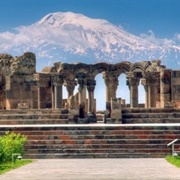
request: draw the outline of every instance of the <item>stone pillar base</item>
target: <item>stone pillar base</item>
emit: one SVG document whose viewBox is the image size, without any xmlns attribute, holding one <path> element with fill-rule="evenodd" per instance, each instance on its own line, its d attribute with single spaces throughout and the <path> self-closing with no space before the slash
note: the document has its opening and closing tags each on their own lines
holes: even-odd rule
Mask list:
<svg viewBox="0 0 180 180">
<path fill-rule="evenodd" d="M 79 112 L 78 109 L 70 109 L 69 111 L 69 115 L 68 120 L 69 118 L 69 123 L 77 123 L 77 120 L 79 116 Z"/>
<path fill-rule="evenodd" d="M 111 111 L 111 117 L 107 117 L 106 114 L 103 119 L 103 122 L 109 124 L 121 124 L 122 122 L 122 116 L 121 109 L 115 109 Z"/>
<path fill-rule="evenodd" d="M 93 113 L 89 113 L 88 112 L 87 117 L 89 121 L 89 123 L 96 123 L 97 122 L 97 118 L 95 114 Z"/>
<path fill-rule="evenodd" d="M 88 124 L 89 122 L 88 118 L 78 118 L 77 121 L 78 124 Z"/>
<path fill-rule="evenodd" d="M 164 102 L 164 108 L 174 108 L 175 106 L 173 102 Z"/>
</svg>

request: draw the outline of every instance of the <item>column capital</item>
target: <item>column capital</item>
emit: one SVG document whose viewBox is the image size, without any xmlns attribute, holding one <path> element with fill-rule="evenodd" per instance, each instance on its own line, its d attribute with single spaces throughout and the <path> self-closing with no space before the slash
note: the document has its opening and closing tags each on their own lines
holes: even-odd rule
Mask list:
<svg viewBox="0 0 180 180">
<path fill-rule="evenodd" d="M 51 75 L 51 81 L 54 86 L 62 86 L 62 85 L 64 81 L 64 77 L 62 75 L 58 74 L 55 74 Z"/>
<path fill-rule="evenodd" d="M 160 77 L 160 73 L 158 72 L 146 72 L 145 71 L 144 76 L 141 81 L 141 84 L 144 85 L 157 85 L 159 83 Z"/>
<path fill-rule="evenodd" d="M 126 75 L 127 80 L 126 83 L 129 87 L 134 86 L 138 86 L 139 84 L 140 78 L 142 78 L 142 73 L 140 72 L 128 72 Z"/>
<path fill-rule="evenodd" d="M 74 89 L 77 84 L 77 81 L 76 83 L 75 79 L 66 78 L 64 82 L 64 86 L 66 86 L 66 88 L 69 94 L 68 96 L 74 95 L 73 94 Z"/>
<path fill-rule="evenodd" d="M 127 85 L 130 86 L 138 86 L 139 84 L 140 79 L 135 77 L 127 77 Z"/>
<path fill-rule="evenodd" d="M 91 92 L 93 92 L 95 88 L 96 84 L 96 81 L 93 79 L 87 79 L 86 86 L 87 84 L 87 90 Z"/>
<path fill-rule="evenodd" d="M 50 76 L 48 74 L 40 73 L 36 73 L 38 74 L 34 74 L 33 77 L 33 81 L 36 82 L 39 87 L 48 87 L 49 85 L 50 80 Z"/>
<path fill-rule="evenodd" d="M 69 87 L 75 87 L 77 85 L 77 81 L 76 83 L 75 79 L 71 79 L 68 78 L 64 79 L 64 86 Z"/>
<path fill-rule="evenodd" d="M 105 82 L 106 86 L 110 87 L 114 87 L 112 88 L 117 89 L 118 85 L 119 85 L 118 76 L 112 73 L 108 72 L 109 73 L 103 73 L 103 78 Z"/>
<path fill-rule="evenodd" d="M 79 93 L 80 92 L 83 90 L 84 86 L 86 83 L 87 74 L 82 72 L 78 73 L 75 75 L 75 76 L 77 83 L 79 86 L 78 91 L 79 89 Z"/>
<path fill-rule="evenodd" d="M 168 69 L 164 69 L 160 71 L 160 78 L 162 83 L 166 84 L 170 84 L 171 80 L 171 71 L 173 70 Z"/>
</svg>

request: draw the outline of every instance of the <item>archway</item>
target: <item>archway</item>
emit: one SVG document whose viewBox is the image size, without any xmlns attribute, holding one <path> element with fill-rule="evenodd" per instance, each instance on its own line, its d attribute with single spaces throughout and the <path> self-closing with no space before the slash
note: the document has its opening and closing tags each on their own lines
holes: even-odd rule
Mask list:
<svg viewBox="0 0 180 180">
<path fill-rule="evenodd" d="M 129 88 L 126 84 L 126 76 L 123 72 L 118 78 L 119 83 L 116 94 L 116 97 L 121 97 L 119 98 L 124 99 L 126 104 L 129 104 L 130 102 L 130 93 Z"/>
<path fill-rule="evenodd" d="M 101 111 L 105 110 L 106 102 L 106 88 L 103 77 L 102 78 L 102 74 L 98 74 L 98 76 L 97 74 L 95 78 L 96 82 L 96 86 L 94 92 L 94 96 L 96 100 L 96 111 Z"/>
<path fill-rule="evenodd" d="M 138 91 L 138 99 L 139 107 L 145 107 L 145 91 L 144 86 L 140 83 L 139 82 Z"/>
</svg>

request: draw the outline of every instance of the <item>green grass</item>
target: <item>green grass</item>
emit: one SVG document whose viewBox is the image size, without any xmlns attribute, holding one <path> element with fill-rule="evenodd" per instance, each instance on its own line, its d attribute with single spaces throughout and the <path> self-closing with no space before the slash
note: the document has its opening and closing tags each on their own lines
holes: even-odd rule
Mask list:
<svg viewBox="0 0 180 180">
<path fill-rule="evenodd" d="M 32 162 L 32 160 L 16 160 L 16 162 L 12 163 L 13 162 L 0 163 L 0 174 L 2 174 L 9 171 L 20 167 L 24 165 L 28 164 Z"/>
<path fill-rule="evenodd" d="M 170 163 L 174 165 L 179 168 L 180 168 L 180 156 L 174 156 L 168 155 L 167 157 L 166 155 L 166 160 Z"/>
</svg>

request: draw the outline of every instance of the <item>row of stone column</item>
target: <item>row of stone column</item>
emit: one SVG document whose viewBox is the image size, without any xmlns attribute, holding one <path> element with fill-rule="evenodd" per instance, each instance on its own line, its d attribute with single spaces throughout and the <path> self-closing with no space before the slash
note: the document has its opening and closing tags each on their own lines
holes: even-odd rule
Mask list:
<svg viewBox="0 0 180 180">
<path fill-rule="evenodd" d="M 170 102 L 171 100 L 171 70 L 165 69 L 163 69 L 159 72 L 145 72 L 143 77 L 141 73 L 140 77 L 138 72 L 127 73 L 126 76 L 127 80 L 127 84 L 129 88 L 130 92 L 130 108 L 134 108 L 138 107 L 138 98 L 139 100 L 138 92 L 138 88 L 140 80 L 145 90 L 145 108 L 152 108 L 157 106 L 156 101 L 160 101 L 160 107 L 164 107 L 166 102 Z M 106 103 L 110 105 L 110 99 L 112 98 L 116 98 L 116 93 L 118 85 L 118 77 L 112 73 L 107 73 L 107 72 L 103 74 L 103 77 L 105 81 L 106 87 Z"/>
<path fill-rule="evenodd" d="M 88 92 L 88 109 L 87 107 L 88 112 L 93 112 L 95 107 L 94 102 L 94 91 L 96 84 L 94 77 L 88 77 L 85 73 L 80 73 L 76 75 L 75 79 L 65 78 L 58 74 L 45 78 L 51 78 L 43 81 L 44 75 L 42 77 L 38 76 L 37 85 L 38 83 L 38 108 L 41 109 L 41 103 L 43 91 L 42 90 L 44 86 L 48 86 L 49 79 L 51 81 L 52 103 L 52 109 L 62 108 L 63 106 L 62 86 L 65 85 L 68 93 L 68 98 L 73 94 L 75 86 L 78 85 L 79 99 L 79 105 L 84 105 L 85 107 L 86 101 L 86 88 Z M 145 108 L 156 107 L 156 101 L 160 101 L 162 108 L 166 101 L 171 101 L 171 93 L 170 91 L 171 87 L 170 83 L 171 79 L 171 70 L 161 70 L 161 72 L 146 72 L 143 77 L 136 76 L 136 73 L 127 73 L 127 84 L 129 88 L 130 92 L 130 107 L 133 108 L 138 107 L 138 88 L 140 80 L 143 86 L 144 86 L 146 99 L 145 104 Z M 105 72 L 103 75 L 106 87 L 106 104 L 110 103 L 111 98 L 116 98 L 116 93 L 119 82 L 118 81 L 118 76 L 112 73 Z"/>
<path fill-rule="evenodd" d="M 142 78 L 137 78 L 139 77 L 134 76 L 134 74 L 128 74 L 127 79 L 127 83 L 129 87 L 130 91 L 130 106 L 131 108 L 138 107 L 138 87 L 140 79 L 141 79 L 141 82 L 144 87 L 145 91 L 145 108 L 152 108 L 157 106 L 156 102 L 159 101 L 160 103 L 159 107 L 164 108 L 166 103 L 167 102 L 171 102 L 171 70 L 165 69 L 163 69 L 159 72 L 146 72 Z"/>
<path fill-rule="evenodd" d="M 37 79 L 38 91 L 38 109 L 44 108 L 42 107 L 42 103 L 44 96 L 44 88 L 47 87 L 48 87 L 48 82 L 50 81 L 51 83 L 51 93 L 52 105 L 52 109 L 62 108 L 63 106 L 63 97 L 62 86 L 65 85 L 68 93 L 68 98 L 72 95 L 73 95 L 74 90 L 76 85 L 78 85 L 79 99 L 79 105 L 81 105 L 85 106 L 86 102 L 86 88 L 88 92 L 88 112 L 92 112 L 95 110 L 94 99 L 94 91 L 96 83 L 97 82 L 93 79 L 92 78 L 90 79 L 83 77 L 82 75 L 76 76 L 76 80 L 74 79 L 70 79 L 68 78 L 64 79 L 63 76 L 59 75 L 52 75 L 50 80 L 49 78 L 50 77 L 45 77 L 44 74 L 41 78 L 40 74 Z M 44 82 L 43 80 L 44 78 Z"/>
<path fill-rule="evenodd" d="M 79 105 L 83 107 L 84 106 L 85 108 L 86 100 L 86 88 L 88 92 L 88 106 L 87 111 L 89 112 L 93 112 L 95 111 L 94 96 L 94 90 L 96 85 L 96 81 L 95 81 L 94 77 L 88 78 L 86 74 L 82 73 L 78 73 L 80 74 L 77 74 L 75 78 L 76 78 L 77 83 L 79 87 L 78 86 L 79 98 Z"/>
</svg>

